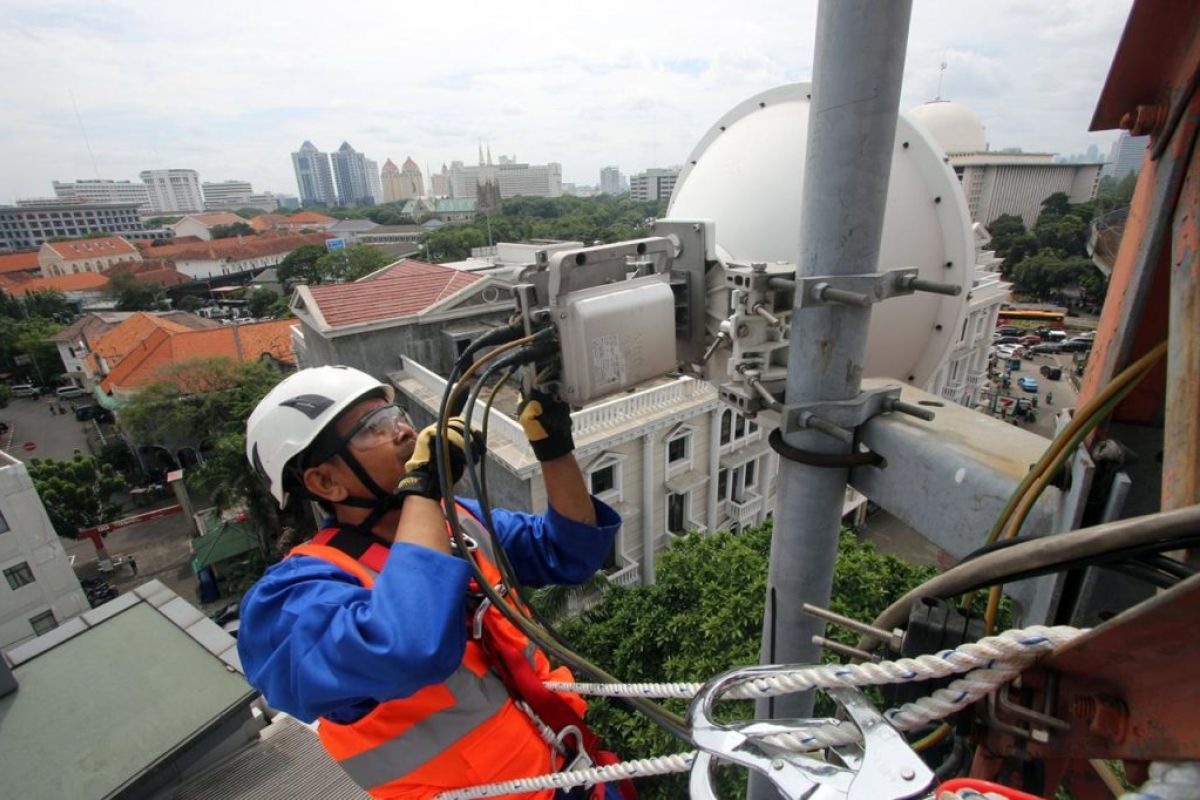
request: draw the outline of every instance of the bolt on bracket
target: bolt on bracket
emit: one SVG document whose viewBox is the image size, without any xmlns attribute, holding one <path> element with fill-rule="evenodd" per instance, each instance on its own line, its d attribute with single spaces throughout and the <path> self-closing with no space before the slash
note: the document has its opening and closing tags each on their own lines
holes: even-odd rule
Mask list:
<svg viewBox="0 0 1200 800">
<path fill-rule="evenodd" d="M 917 267 L 909 267 L 880 272 L 851 275 L 827 276 L 817 276 L 797 279 L 797 296 L 800 308 L 838 304 L 867 308 L 873 304 L 893 297 L 909 295 L 918 291 L 954 296 L 961 294 L 962 286 L 920 279 Z"/>
<path fill-rule="evenodd" d="M 783 404 L 781 411 L 780 429 L 785 435 L 809 429 L 820 430 L 842 441 L 853 442 L 852 431 L 880 413 L 893 412 L 902 413 L 928 421 L 934 420 L 934 413 L 926 409 L 899 400 L 901 389 L 897 385 L 862 391 L 855 398 L 839 401 L 819 401 L 795 404 Z"/>
</svg>

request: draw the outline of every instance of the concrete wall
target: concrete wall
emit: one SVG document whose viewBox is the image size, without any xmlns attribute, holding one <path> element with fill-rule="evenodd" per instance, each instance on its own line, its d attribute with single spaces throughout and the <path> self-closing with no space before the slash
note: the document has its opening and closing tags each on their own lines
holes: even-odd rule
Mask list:
<svg viewBox="0 0 1200 800">
<path fill-rule="evenodd" d="M 35 581 L 13 590 L 6 579 L 0 578 L 0 649 L 35 636 L 29 619 L 50 610 L 59 624 L 88 610 L 89 606 L 24 465 L 6 454 L 0 453 L 0 512 L 8 529 L 0 534 L 0 572 L 26 562 L 33 574 Z"/>
</svg>

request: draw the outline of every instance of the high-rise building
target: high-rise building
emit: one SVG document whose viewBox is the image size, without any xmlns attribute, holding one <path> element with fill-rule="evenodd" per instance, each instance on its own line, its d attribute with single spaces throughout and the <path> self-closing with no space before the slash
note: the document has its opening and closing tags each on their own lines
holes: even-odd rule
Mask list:
<svg viewBox="0 0 1200 800">
<path fill-rule="evenodd" d="M 330 158 L 334 179 L 337 189 L 338 204 L 343 206 L 372 205 L 373 199 L 367 173 L 366 159 L 364 155 L 355 150 L 349 143 L 344 141 L 337 152 L 330 154 Z"/>
<path fill-rule="evenodd" d="M 451 196 L 451 174 L 444 162 L 440 172 L 431 174 L 431 192 L 433 196 L 442 198 Z"/>
<path fill-rule="evenodd" d="M 401 175 L 400 170 L 390 158 L 387 158 L 381 170 L 381 180 L 383 188 L 384 203 L 393 203 L 399 201 L 402 195 Z"/>
<path fill-rule="evenodd" d="M 150 206 L 149 190 L 144 183 L 136 183 L 126 180 L 119 181 L 111 180 L 78 180 L 69 182 L 53 181 L 55 196 L 60 199 L 80 199 L 95 203 L 113 204 L 111 203 L 133 203 L 148 210 Z"/>
<path fill-rule="evenodd" d="M 380 170 L 377 162 L 364 156 L 364 166 L 368 191 L 372 199 L 372 204 L 379 204 L 383 202 L 384 195 L 380 178 Z"/>
<path fill-rule="evenodd" d="M 1123 132 L 1113 145 L 1109 155 L 1108 162 L 1104 168 L 1103 174 L 1121 180 L 1130 174 L 1140 172 L 1142 161 L 1149 142 L 1149 136 L 1132 137 L 1127 132 Z"/>
<path fill-rule="evenodd" d="M 623 178 L 617 166 L 608 166 L 601 169 L 600 174 L 600 190 L 601 194 L 616 195 L 620 194 L 625 190 Z"/>
<path fill-rule="evenodd" d="M 630 176 L 630 193 L 631 199 L 644 202 L 669 200 L 673 191 L 680 172 L 679 167 L 665 168 L 651 168 L 642 173 Z"/>
<path fill-rule="evenodd" d="M 453 161 L 450 168 L 450 194 L 454 197 L 468 198 L 477 196 L 476 187 L 497 183 L 500 197 L 509 198 L 521 195 L 529 196 L 557 197 L 562 195 L 562 165 L 555 162 L 540 165 L 518 162 L 515 157 L 499 156 L 499 164 L 493 164 L 489 146 L 486 158 L 481 151 L 478 166 L 467 166 L 461 161 Z"/>
<path fill-rule="evenodd" d="M 411 157 L 407 157 L 401 169 L 402 189 L 401 198 L 406 199 L 414 199 L 425 196 L 424 180 L 420 169 Z"/>
<path fill-rule="evenodd" d="M 249 205 L 247 199 L 254 194 L 250 181 L 228 180 L 220 182 L 202 182 L 202 190 L 205 207 L 212 210 L 231 209 Z"/>
<path fill-rule="evenodd" d="M 328 154 L 318 150 L 311 142 L 306 140 L 298 151 L 291 154 L 300 195 L 300 203 L 305 206 L 313 205 L 332 206 L 338 203 Z"/>
<path fill-rule="evenodd" d="M 184 213 L 203 210 L 204 206 L 198 174 L 195 170 L 185 169 L 142 170 L 139 176 L 148 189 L 151 208 L 155 213 Z"/>
<path fill-rule="evenodd" d="M 923 104 L 910 112 L 912 118 L 932 135 L 945 153 L 961 184 L 972 220 L 987 225 L 1003 214 L 1019 215 L 1029 229 L 1035 224 L 1044 200 L 1054 193 L 1065 193 L 1073 204 L 1094 199 L 1098 187 L 1101 163 L 1056 163 L 1054 153 L 1026 153 L 1016 149 L 989 150 L 983 124 L 970 109 L 958 103 L 939 99 Z"/>
</svg>

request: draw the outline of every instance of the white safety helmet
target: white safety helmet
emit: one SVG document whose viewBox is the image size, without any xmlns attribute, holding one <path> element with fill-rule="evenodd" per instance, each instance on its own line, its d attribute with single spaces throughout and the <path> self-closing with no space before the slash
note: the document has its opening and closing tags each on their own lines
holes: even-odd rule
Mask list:
<svg viewBox="0 0 1200 800">
<path fill-rule="evenodd" d="M 285 471 L 290 461 L 306 450 L 341 413 L 368 395 L 378 394 L 391 403 L 394 398 L 394 389 L 357 369 L 341 366 L 324 366 L 301 370 L 280 382 L 258 404 L 247 421 L 247 457 L 255 470 L 267 484 L 271 494 L 282 508 L 287 503 L 287 493 L 284 483 Z"/>
</svg>

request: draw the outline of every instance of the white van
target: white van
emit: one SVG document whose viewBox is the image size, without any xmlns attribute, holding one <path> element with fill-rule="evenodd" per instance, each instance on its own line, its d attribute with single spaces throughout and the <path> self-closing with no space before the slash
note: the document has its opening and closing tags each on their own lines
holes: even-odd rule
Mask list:
<svg viewBox="0 0 1200 800">
<path fill-rule="evenodd" d="M 33 396 L 34 392 L 34 386 L 31 384 L 17 384 L 10 387 L 13 396 L 24 397 Z"/>
<path fill-rule="evenodd" d="M 87 396 L 88 392 L 80 387 L 73 385 L 67 385 L 56 389 L 56 396 L 60 399 L 72 399 Z"/>
<path fill-rule="evenodd" d="M 1067 335 L 1065 331 L 1055 330 L 1047 331 L 1047 335 L 1044 337 L 1045 341 L 1061 343 L 1067 340 Z"/>
</svg>

